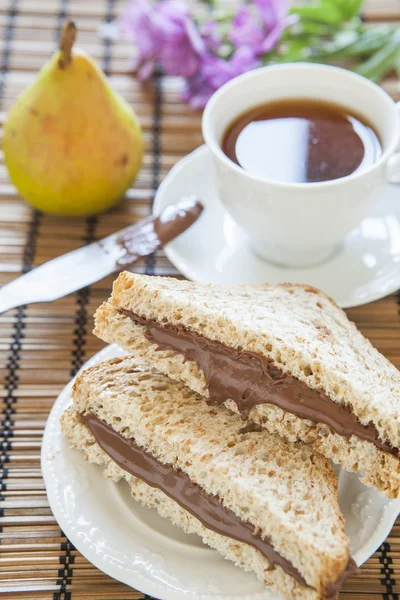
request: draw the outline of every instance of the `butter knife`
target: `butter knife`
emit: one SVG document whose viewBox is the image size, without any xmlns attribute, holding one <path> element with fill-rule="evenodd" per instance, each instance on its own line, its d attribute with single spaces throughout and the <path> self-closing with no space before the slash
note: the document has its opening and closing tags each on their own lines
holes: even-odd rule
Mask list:
<svg viewBox="0 0 400 600">
<path fill-rule="evenodd" d="M 189 228 L 199 217 L 203 209 L 201 202 L 196 197 L 189 197 L 176 204 L 167 207 L 157 216 L 152 216 L 132 225 L 101 240 L 90 244 L 49 261 L 0 288 L 0 314 L 21 305 L 55 300 L 89 285 L 133 263 L 140 258 L 150 255 Z"/>
</svg>

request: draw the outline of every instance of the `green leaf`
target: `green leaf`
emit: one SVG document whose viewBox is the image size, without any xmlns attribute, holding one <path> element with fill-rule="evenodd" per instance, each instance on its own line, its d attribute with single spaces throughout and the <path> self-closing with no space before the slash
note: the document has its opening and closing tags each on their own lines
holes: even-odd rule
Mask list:
<svg viewBox="0 0 400 600">
<path fill-rule="evenodd" d="M 337 5 L 335 0 L 318 0 L 317 2 L 309 3 L 293 7 L 290 13 L 299 15 L 302 19 L 308 19 L 323 23 L 334 24 L 339 23 L 342 19 L 342 15 Z"/>
<path fill-rule="evenodd" d="M 333 58 L 337 55 L 339 56 L 346 52 L 356 43 L 359 38 L 359 33 L 355 31 L 343 31 L 334 36 L 332 40 L 320 40 L 317 45 L 322 53 Z"/>
<path fill-rule="evenodd" d="M 287 40 L 274 52 L 267 55 L 268 59 L 272 53 L 271 60 L 277 60 L 280 62 L 286 62 L 304 60 L 308 60 L 311 55 L 309 40 L 309 38 L 303 38 L 300 37 Z"/>
<path fill-rule="evenodd" d="M 358 15 L 359 15 L 362 4 L 363 4 L 364 0 L 335 0 L 336 3 L 341 12 L 342 18 L 344 20 L 349 20 Z"/>
<path fill-rule="evenodd" d="M 369 56 L 382 48 L 391 38 L 393 31 L 380 31 L 368 30 L 363 32 L 355 31 L 348 31 L 342 32 L 334 37 L 332 41 L 321 41 L 314 46 L 314 50 L 318 53 L 319 57 L 331 61 L 336 60 L 349 59 L 354 60 L 365 56 Z"/>
<path fill-rule="evenodd" d="M 302 4 L 298 6 L 295 6 L 291 9 L 291 13 L 299 15 L 302 19 L 308 19 L 319 22 L 334 25 L 350 20 L 358 15 L 362 4 L 364 0 L 318 0 L 311 3 Z"/>
<path fill-rule="evenodd" d="M 283 33 L 283 35 L 289 34 L 294 34 L 298 35 L 309 34 L 317 35 L 320 37 L 327 36 L 331 37 L 335 30 L 335 26 L 326 23 L 322 23 L 315 21 L 303 19 L 300 19 L 298 23 L 287 29 Z"/>
<path fill-rule="evenodd" d="M 392 68 L 394 68 L 398 61 L 400 56 L 400 29 L 398 29 L 393 32 L 385 45 L 376 52 L 365 62 L 354 69 L 354 71 L 374 81 L 378 81 Z"/>
<path fill-rule="evenodd" d="M 278 46 L 269 54 L 263 57 L 263 62 L 289 62 L 304 61 L 337 64 L 349 68 L 375 81 L 379 81 L 390 69 L 395 69 L 400 77 L 400 28 L 386 25 L 370 26 L 364 25 L 358 16 L 363 0 L 316 0 L 309 2 L 303 1 L 302 5 L 293 7 L 292 12 L 300 16 L 297 23 L 285 31 Z"/>
<path fill-rule="evenodd" d="M 390 39 L 393 33 L 394 32 L 387 28 L 381 30 L 373 28 L 365 31 L 359 36 L 357 41 L 348 49 L 348 55 L 354 57 L 368 55 L 382 48 Z"/>
<path fill-rule="evenodd" d="M 294 39 L 289 41 L 287 47 L 285 54 L 291 57 L 296 58 L 301 58 L 310 53 L 310 47 L 306 40 L 297 38 L 299 39 Z"/>
</svg>

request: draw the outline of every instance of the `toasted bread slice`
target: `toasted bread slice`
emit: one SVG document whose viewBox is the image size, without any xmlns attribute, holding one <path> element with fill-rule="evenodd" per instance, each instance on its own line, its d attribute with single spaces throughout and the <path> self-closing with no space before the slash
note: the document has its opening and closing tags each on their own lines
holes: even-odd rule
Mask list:
<svg viewBox="0 0 400 600">
<path fill-rule="evenodd" d="M 73 405 L 62 417 L 62 428 L 72 445 L 82 451 L 90 462 L 105 465 L 105 475 L 115 480 L 125 478 L 131 487 L 132 495 L 146 506 L 153 507 L 188 532 L 200 535 L 206 543 L 240 566 L 255 573 L 260 580 L 284 597 L 292 599 L 336 598 L 337 586 L 349 571 L 349 547 L 338 502 L 337 482 L 329 462 L 302 443 L 292 444 L 265 431 L 244 432 L 241 418 L 224 407 L 210 407 L 199 396 L 181 383 L 171 380 L 136 358 L 126 357 L 107 361 L 83 372 L 75 383 L 73 394 Z M 251 545 L 218 533 L 206 526 L 165 493 L 145 483 L 122 468 L 103 450 L 85 421 L 87 415 L 94 416 L 124 440 L 130 440 L 160 463 L 189 478 L 206 497 L 216 499 L 241 523 L 247 523 L 261 539 L 268 540 L 274 550 L 298 572 L 300 579 L 291 575 L 278 564 L 273 567 L 264 554 Z"/>
<path fill-rule="evenodd" d="M 268 395 L 246 415 L 248 419 L 292 441 L 301 440 L 312 445 L 314 449 L 349 471 L 361 471 L 363 483 L 375 487 L 390 498 L 398 497 L 400 490 L 400 372 L 379 353 L 331 299 L 314 288 L 299 285 L 253 286 L 215 286 L 171 279 L 135 275 L 125 272 L 116 279 L 110 301 L 98 309 L 94 333 L 106 341 L 117 343 L 128 352 L 133 352 L 172 378 L 182 381 L 205 398 L 210 399 L 208 382 L 199 364 L 167 346 L 159 347 L 149 337 L 143 320 L 200 336 L 203 340 L 217 342 L 232 351 L 249 353 L 269 362 L 277 370 L 329 398 L 334 409 L 340 408 L 355 419 L 361 432 L 343 435 L 339 427 L 336 431 L 326 422 L 305 418 L 268 402 Z M 238 404 L 227 396 L 224 400 L 232 410 L 238 410 Z M 366 438 L 363 432 L 372 430 L 377 434 L 374 442 Z M 126 311 L 138 316 L 142 321 L 131 320 Z"/>
</svg>

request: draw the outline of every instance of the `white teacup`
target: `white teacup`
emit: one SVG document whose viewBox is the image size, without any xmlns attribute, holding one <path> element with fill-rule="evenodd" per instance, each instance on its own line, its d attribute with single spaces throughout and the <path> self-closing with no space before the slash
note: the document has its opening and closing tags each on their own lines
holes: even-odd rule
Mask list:
<svg viewBox="0 0 400 600">
<path fill-rule="evenodd" d="M 269 261 L 288 266 L 307 266 L 325 261 L 338 250 L 348 234 L 361 223 L 387 181 L 400 181 L 400 155 L 397 151 L 400 145 L 400 107 L 379 86 L 356 74 L 336 67 L 304 63 L 295 63 L 261 68 L 242 75 L 223 86 L 210 99 L 204 111 L 202 126 L 204 139 L 213 154 L 218 190 L 227 210 L 247 234 L 249 244 L 256 254 Z M 376 162 L 343 178 L 318 183 L 288 183 L 269 180 L 253 175 L 229 159 L 220 148 L 223 134 L 234 119 L 252 108 L 269 102 L 289 98 L 305 98 L 326 100 L 346 108 L 351 113 L 360 114 L 374 126 L 382 144 L 382 153 Z"/>
</svg>

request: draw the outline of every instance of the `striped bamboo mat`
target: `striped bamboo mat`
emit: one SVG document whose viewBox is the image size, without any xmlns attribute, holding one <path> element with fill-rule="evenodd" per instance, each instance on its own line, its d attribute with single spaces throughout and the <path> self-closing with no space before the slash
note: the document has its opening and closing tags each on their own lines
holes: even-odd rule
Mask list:
<svg viewBox="0 0 400 600">
<path fill-rule="evenodd" d="M 107 577 L 85 560 L 60 530 L 48 506 L 39 464 L 40 444 L 47 415 L 58 393 L 85 361 L 103 346 L 91 333 L 93 311 L 109 294 L 112 278 L 107 279 L 53 303 L 19 308 L 0 317 L 1 423 L 0 468 L 0 595 L 12 599 L 75 600 L 94 599 L 110 600 L 144 598 L 142 594 Z M 16 97 L 32 80 L 55 46 L 66 16 L 75 18 L 80 29 L 79 42 L 101 65 L 110 78 L 112 86 L 126 97 L 136 109 L 143 125 L 146 147 L 144 165 L 136 185 L 119 208 L 105 217 L 85 219 L 61 219 L 36 213 L 20 200 L 10 184 L 4 164 L 0 163 L 0 285 L 50 259 L 117 230 L 149 214 L 155 190 L 163 177 L 176 161 L 201 143 L 200 116 L 179 102 L 179 80 L 157 78 L 152 85 L 144 87 L 127 74 L 127 62 L 131 54 L 131 47 L 120 40 L 115 43 L 109 33 L 124 3 L 117 0 L 0 0 L 0 118 L 2 124 L 6 112 Z M 362 569 L 361 575 L 347 582 L 341 597 L 356 600 L 362 597 L 397 600 L 400 589 L 400 520 L 388 539 Z M 400 295 L 394 295 L 378 302 L 348 312 L 362 330 L 388 358 L 400 368 Z M 366 16 L 371 20 L 400 20 L 400 0 L 370 0 L 366 5 Z M 135 265 L 135 271 L 150 274 L 177 275 L 162 252 Z M 395 97 L 400 95 L 397 81 L 389 78 L 383 86 Z"/>
</svg>

